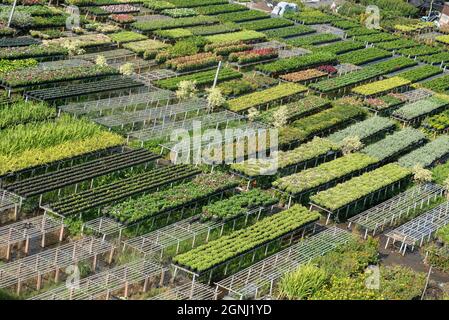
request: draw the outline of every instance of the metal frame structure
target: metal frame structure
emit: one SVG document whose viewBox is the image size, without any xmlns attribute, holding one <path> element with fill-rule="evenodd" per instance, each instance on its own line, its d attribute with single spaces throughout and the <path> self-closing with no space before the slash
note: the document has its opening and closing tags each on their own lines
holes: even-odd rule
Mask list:
<svg viewBox="0 0 449 320">
<path fill-rule="evenodd" d="M 337 70 L 338 75 L 343 75 L 357 71 L 362 69 L 362 67 L 353 64 L 347 63 L 343 63 L 336 66 L 335 67 L 338 71 Z"/>
<path fill-rule="evenodd" d="M 142 292 L 146 292 L 150 288 L 153 283 L 163 284 L 166 272 L 169 270 L 154 262 L 142 259 L 141 259 L 116 267 L 80 280 L 78 287 L 67 288 L 67 286 L 63 285 L 56 288 L 33 297 L 29 300 L 108 300 L 119 292 L 123 292 L 123 297 L 128 298 L 135 290 L 135 286 L 142 285 Z"/>
<path fill-rule="evenodd" d="M 101 236 L 103 240 L 107 240 L 109 241 L 111 240 L 106 238 L 110 237 L 114 239 L 117 234 L 117 242 L 120 243 L 122 235 L 122 233 L 125 228 L 122 224 L 108 217 L 98 217 L 83 224 L 81 230 L 82 233 L 92 234 Z"/>
<path fill-rule="evenodd" d="M 430 97 L 434 94 L 433 92 L 427 89 L 423 88 L 419 88 L 414 90 L 413 90 L 402 93 L 401 95 L 405 97 L 408 102 L 408 103 L 412 103 Z"/>
<path fill-rule="evenodd" d="M 111 111 L 119 111 L 123 112 L 128 111 L 137 111 L 138 107 L 144 105 L 143 110 L 154 107 L 158 107 L 163 104 L 167 104 L 171 101 L 175 99 L 175 95 L 171 91 L 159 89 L 148 88 L 147 92 L 136 93 L 115 97 L 90 101 L 75 103 L 70 103 L 70 104 L 58 107 L 59 112 L 66 112 L 78 116 L 85 115 L 89 115 L 89 113 L 98 113 L 98 116 L 102 116 L 104 112 Z"/>
<path fill-rule="evenodd" d="M 55 70 L 68 67 L 69 67 L 92 66 L 92 62 L 87 61 L 79 58 L 79 56 L 76 57 L 78 58 L 75 58 L 67 60 L 62 60 L 50 61 L 42 62 L 38 64 L 37 68 L 43 70 Z"/>
<path fill-rule="evenodd" d="M 410 245 L 412 252 L 416 246 L 422 246 L 426 241 L 430 241 L 433 235 L 437 230 L 446 225 L 449 224 L 449 202 L 445 202 L 408 222 L 386 234 L 387 240 L 385 247 L 386 249 L 391 242 L 393 246 L 397 240 L 401 243 L 399 251 L 404 255 L 405 255 L 407 249 Z"/>
<path fill-rule="evenodd" d="M 378 230 L 384 230 L 385 227 L 390 227 L 398 224 L 404 218 L 416 211 L 422 209 L 425 204 L 429 205 L 431 201 L 435 201 L 438 197 L 443 195 L 444 189 L 440 186 L 432 183 L 428 183 L 415 186 L 378 205 L 367 210 L 349 219 L 349 229 L 353 223 L 354 224 L 366 230 L 365 231 L 364 237 L 365 239 L 370 231 L 374 237 Z"/>
<path fill-rule="evenodd" d="M 183 102 L 179 102 L 175 104 L 169 104 L 167 99 L 167 105 L 143 110 L 129 112 L 125 112 L 93 119 L 93 121 L 110 129 L 118 127 L 124 129 L 125 126 L 131 125 L 131 131 L 134 131 L 134 129 L 138 124 L 142 124 L 145 127 L 149 127 L 151 122 L 156 127 L 161 121 L 164 125 L 166 118 L 171 118 L 175 121 L 179 114 L 183 115 L 184 121 L 186 120 L 189 113 L 196 113 L 197 116 L 202 111 L 206 110 L 208 107 L 207 101 L 203 99 L 194 99 Z"/>
<path fill-rule="evenodd" d="M 300 266 L 308 263 L 313 259 L 323 255 L 348 242 L 353 237 L 350 233 L 337 227 L 332 227 L 314 235 L 283 250 L 276 254 L 264 259 L 253 265 L 231 276 L 216 283 L 215 296 L 215 300 L 226 293 L 241 300 L 250 298 L 257 299 L 266 295 L 271 296 L 276 282 L 285 274 L 295 270 Z"/>
<path fill-rule="evenodd" d="M 154 81 L 160 80 L 164 79 L 178 76 L 178 74 L 174 71 L 167 69 L 156 69 L 158 70 L 153 70 L 148 72 L 135 75 L 136 78 L 146 84 L 150 84 Z"/>
<path fill-rule="evenodd" d="M 44 214 L 43 215 L 28 219 L 4 226 L 0 228 L 0 248 L 5 248 L 5 259 L 8 260 L 11 258 L 11 252 L 14 245 L 18 245 L 24 243 L 23 252 L 28 255 L 30 249 L 30 241 L 40 238 L 41 240 L 40 247 L 44 248 L 46 245 L 46 236 L 56 232 L 60 243 L 63 239 L 65 226 L 62 219 L 49 216 Z"/>
<path fill-rule="evenodd" d="M 63 245 L 0 266 L 0 288 L 16 287 L 16 293 L 20 294 L 23 285 L 28 285 L 34 278 L 36 281 L 36 290 L 41 288 L 45 275 L 50 279 L 50 274 L 54 273 L 54 281 L 58 283 L 60 276 L 61 270 L 84 261 L 93 259 L 93 268 L 97 268 L 98 257 L 109 252 L 109 263 L 111 262 L 114 253 L 115 247 L 108 242 L 92 237 L 85 237 L 80 240 Z"/>
<path fill-rule="evenodd" d="M 4 190 L 0 189 L 0 213 L 3 213 L 8 210 L 14 209 L 14 220 L 17 220 L 19 210 L 20 210 L 23 200 L 23 198 L 17 195 L 6 190 Z"/>
<path fill-rule="evenodd" d="M 120 62 L 127 62 L 131 60 L 134 60 L 138 55 L 135 53 L 131 51 L 126 49 L 120 48 L 121 49 L 117 49 L 95 53 L 91 53 L 75 56 L 76 59 L 81 59 L 89 61 L 93 63 L 95 63 L 96 60 L 99 55 L 101 55 L 107 60 L 108 64 L 112 64 Z"/>
<path fill-rule="evenodd" d="M 163 138 L 169 136 L 175 129 L 183 129 L 189 131 L 194 128 L 194 122 L 200 122 L 202 128 L 213 126 L 217 128 L 219 125 L 224 123 L 227 127 L 231 121 L 242 121 L 247 117 L 226 110 L 221 112 L 213 113 L 180 121 L 166 123 L 132 132 L 128 132 L 128 139 L 132 138 L 140 141 L 142 145 L 147 141 L 159 138 Z"/>
<path fill-rule="evenodd" d="M 239 132 L 232 132 L 232 135 L 228 137 L 226 131 L 228 124 L 226 124 L 226 128 L 220 131 L 222 140 L 206 141 L 201 141 L 201 143 L 191 143 L 187 145 L 180 144 L 176 141 L 170 141 L 159 145 L 162 147 L 161 153 L 167 150 L 172 154 L 171 159 L 176 165 L 179 154 L 189 153 L 191 157 L 195 159 L 194 155 L 197 154 L 195 165 L 198 165 L 202 158 L 211 164 L 217 159 L 207 158 L 211 151 L 223 150 L 223 146 L 232 145 L 232 150 L 235 150 L 234 145 L 238 145 L 243 140 L 257 137 L 267 133 L 268 126 L 259 122 L 245 122 L 241 124 L 239 119 L 239 125 L 231 129 L 236 130 L 242 130 Z M 252 148 L 255 150 L 249 150 L 249 146 L 244 151 L 245 155 L 236 155 L 239 157 L 252 155 L 258 152 L 262 152 L 269 148 L 265 146 L 259 146 Z M 222 153 L 222 159 L 217 164 L 232 162 L 236 160 L 234 157 L 226 159 Z M 249 154 L 245 151 L 253 151 L 253 154 Z M 207 150 L 209 154 L 201 154 Z"/>
<path fill-rule="evenodd" d="M 292 57 L 299 56 L 311 53 L 311 51 L 306 49 L 300 48 L 292 48 L 290 49 L 283 49 L 279 50 L 279 59 L 283 59 Z"/>
<path fill-rule="evenodd" d="M 317 24 L 315 25 L 310 25 L 310 27 L 317 31 L 319 33 L 328 33 L 333 34 L 342 38 L 345 38 L 347 32 L 339 28 L 326 24 Z"/>
<path fill-rule="evenodd" d="M 191 283 L 187 283 L 170 288 L 166 291 L 160 294 L 149 299 L 150 300 L 213 300 L 215 296 L 215 292 L 214 289 L 207 285 L 197 282 L 193 285 L 193 289 Z"/>
</svg>

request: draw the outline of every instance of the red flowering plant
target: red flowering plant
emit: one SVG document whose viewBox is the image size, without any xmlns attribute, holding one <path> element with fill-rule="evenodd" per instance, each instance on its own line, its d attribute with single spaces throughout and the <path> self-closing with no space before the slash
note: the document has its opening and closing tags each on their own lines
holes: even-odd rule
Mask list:
<svg viewBox="0 0 449 320">
<path fill-rule="evenodd" d="M 272 48 L 265 48 L 263 49 L 255 49 L 239 52 L 235 52 L 230 54 L 229 57 L 229 61 L 233 62 L 237 62 L 240 64 L 248 63 L 266 60 L 273 59 L 278 57 L 278 52 L 276 49 Z"/>
<path fill-rule="evenodd" d="M 339 71 L 336 68 L 331 65 L 323 65 L 316 68 L 316 69 L 320 71 L 325 72 L 329 74 L 335 74 Z"/>
</svg>

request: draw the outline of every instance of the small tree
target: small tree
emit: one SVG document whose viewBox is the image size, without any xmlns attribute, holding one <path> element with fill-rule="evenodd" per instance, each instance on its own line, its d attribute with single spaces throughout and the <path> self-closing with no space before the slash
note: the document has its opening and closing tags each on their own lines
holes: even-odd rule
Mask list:
<svg viewBox="0 0 449 320">
<path fill-rule="evenodd" d="M 121 64 L 119 71 L 122 74 L 127 76 L 131 76 L 134 72 L 134 65 L 131 63 L 126 63 L 122 65 Z"/>
<path fill-rule="evenodd" d="M 249 121 L 255 121 L 257 117 L 258 117 L 260 113 L 257 109 L 258 108 L 252 107 L 248 110 L 248 112 L 247 116 Z"/>
<path fill-rule="evenodd" d="M 421 166 L 419 165 L 415 165 L 413 168 L 413 173 L 414 177 L 413 178 L 416 183 L 424 183 L 431 182 L 432 180 L 432 172 L 429 170 L 425 169 Z"/>
<path fill-rule="evenodd" d="M 284 105 L 283 105 L 277 110 L 273 113 L 273 124 L 276 128 L 280 128 L 286 125 L 288 121 L 288 108 Z"/>
<path fill-rule="evenodd" d="M 359 137 L 357 136 L 351 136 L 343 139 L 342 147 L 342 151 L 344 155 L 349 154 L 355 152 L 359 150 L 364 146 Z"/>
<path fill-rule="evenodd" d="M 106 58 L 102 55 L 97 55 L 95 63 L 96 63 L 96 65 L 104 67 L 108 65 L 107 62 Z"/>
<path fill-rule="evenodd" d="M 220 88 L 216 87 L 215 88 L 211 88 L 207 89 L 208 94 L 207 98 L 209 111 L 211 112 L 216 108 L 222 106 L 226 101 L 226 100 L 222 94 Z"/>
<path fill-rule="evenodd" d="M 196 83 L 195 81 L 181 81 L 178 86 L 178 90 L 176 91 L 176 95 L 178 99 L 183 100 L 194 97 L 196 92 L 197 92 Z"/>
</svg>

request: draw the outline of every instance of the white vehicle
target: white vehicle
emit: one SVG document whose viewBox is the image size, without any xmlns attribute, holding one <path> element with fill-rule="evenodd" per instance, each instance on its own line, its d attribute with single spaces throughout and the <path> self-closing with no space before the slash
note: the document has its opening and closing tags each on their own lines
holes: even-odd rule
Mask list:
<svg viewBox="0 0 449 320">
<path fill-rule="evenodd" d="M 271 14 L 281 16 L 287 11 L 298 11 L 298 7 L 297 5 L 293 3 L 283 2 L 279 2 L 273 9 L 271 13 Z"/>
</svg>

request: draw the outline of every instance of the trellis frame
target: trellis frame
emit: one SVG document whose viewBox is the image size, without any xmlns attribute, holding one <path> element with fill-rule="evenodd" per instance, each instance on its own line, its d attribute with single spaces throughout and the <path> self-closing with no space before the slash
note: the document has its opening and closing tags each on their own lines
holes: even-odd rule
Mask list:
<svg viewBox="0 0 449 320">
<path fill-rule="evenodd" d="M 72 103 L 58 107 L 58 116 L 63 112 L 71 113 L 76 116 L 90 115 L 90 113 L 97 112 L 99 117 L 103 116 L 104 112 L 110 111 L 114 114 L 118 110 L 125 112 L 133 111 L 137 111 L 138 107 L 143 105 L 142 109 L 139 107 L 139 110 L 144 110 L 154 107 L 156 108 L 165 105 L 169 104 L 175 100 L 175 96 L 171 91 L 152 88 L 147 88 L 146 92 L 134 93 L 117 97 L 110 97 L 108 98 L 84 102 Z"/>
<path fill-rule="evenodd" d="M 387 240 L 385 248 L 388 248 L 389 244 L 395 245 L 395 241 L 399 241 L 401 244 L 399 251 L 404 256 L 409 246 L 413 252 L 416 246 L 421 247 L 426 242 L 430 241 L 437 230 L 445 225 L 449 224 L 449 201 L 442 204 L 411 220 L 386 234 Z"/>
<path fill-rule="evenodd" d="M 138 286 L 142 288 L 141 292 L 146 292 L 154 284 L 161 286 L 164 282 L 165 276 L 168 270 L 168 268 L 148 260 L 143 259 L 139 259 L 128 263 L 105 271 L 80 280 L 78 288 L 67 288 L 65 284 L 54 289 L 33 297 L 29 300 L 109 300 L 111 297 L 119 292 L 123 292 L 123 297 L 128 298 L 132 293 L 133 287 Z"/>
<path fill-rule="evenodd" d="M 355 224 L 365 230 L 364 237 L 366 239 L 370 231 L 374 236 L 378 230 L 382 230 L 386 227 L 392 226 L 400 222 L 401 218 L 406 217 L 417 210 L 422 209 L 425 204 L 429 205 L 431 201 L 435 201 L 439 197 L 443 195 L 445 189 L 435 184 L 429 183 L 416 186 L 399 194 L 392 198 L 355 216 L 350 218 L 349 221 L 348 228 L 351 228 L 352 224 Z"/>
<path fill-rule="evenodd" d="M 23 198 L 17 195 L 6 190 L 0 189 L 0 213 L 2 214 L 6 211 L 8 211 L 12 209 L 14 210 L 14 220 L 17 220 L 19 211 L 20 211 L 23 202 Z M 0 181 L 0 186 L 1 184 L 1 179 Z"/>
<path fill-rule="evenodd" d="M 6 225 L 0 228 L 0 248 L 5 248 L 5 259 L 10 261 L 13 246 L 24 243 L 23 252 L 27 255 L 30 249 L 30 241 L 40 238 L 40 247 L 43 248 L 47 245 L 46 240 L 47 235 L 56 233 L 60 243 L 63 239 L 65 227 L 63 219 L 57 219 L 45 214 L 43 215 L 20 221 L 12 224 Z"/>
<path fill-rule="evenodd" d="M 59 282 L 61 271 L 70 266 L 88 260 L 93 259 L 92 265 L 94 269 L 97 267 L 99 256 L 109 253 L 108 263 L 112 262 L 115 247 L 107 242 L 91 237 L 86 238 L 50 249 L 0 266 L 0 288 L 16 287 L 16 292 L 19 296 L 23 285 L 36 279 L 36 289 L 40 291 L 45 275 L 49 279 L 54 272 L 54 282 Z"/>
</svg>

